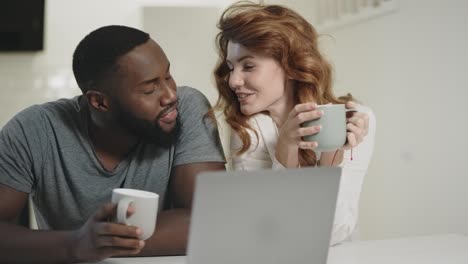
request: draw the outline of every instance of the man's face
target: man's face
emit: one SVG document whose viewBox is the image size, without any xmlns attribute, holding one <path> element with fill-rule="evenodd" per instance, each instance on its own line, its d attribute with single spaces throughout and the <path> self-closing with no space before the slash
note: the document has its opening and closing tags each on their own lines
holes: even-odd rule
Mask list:
<svg viewBox="0 0 468 264">
<path fill-rule="evenodd" d="M 131 133 L 142 138 L 160 143 L 168 142 L 171 132 L 175 129 L 178 114 L 177 107 L 177 103 L 176 84 L 170 73 L 170 65 L 168 60 L 162 49 L 151 38 L 149 41 L 135 48 L 123 56 L 117 61 L 119 68 L 116 84 L 112 97 L 112 112 L 118 122 Z"/>
</svg>

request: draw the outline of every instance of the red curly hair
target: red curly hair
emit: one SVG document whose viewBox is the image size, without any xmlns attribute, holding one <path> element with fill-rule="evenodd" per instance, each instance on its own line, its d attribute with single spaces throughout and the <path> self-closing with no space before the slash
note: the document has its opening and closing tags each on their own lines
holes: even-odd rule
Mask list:
<svg viewBox="0 0 468 264">
<path fill-rule="evenodd" d="M 293 80 L 294 86 L 294 103 L 299 104 L 314 101 L 318 104 L 337 103 L 344 103 L 352 99 L 351 94 L 338 98 L 332 92 L 332 70 L 331 66 L 318 49 L 318 34 L 311 24 L 293 10 L 279 5 L 265 5 L 242 1 L 232 5 L 223 12 L 218 23 L 219 32 L 216 38 L 216 42 L 219 55 L 219 60 L 214 71 L 215 80 L 219 95 L 217 102 L 213 109 L 221 109 L 226 117 L 226 121 L 239 136 L 243 143 L 243 147 L 237 152 L 238 156 L 249 149 L 251 142 L 247 129 L 253 130 L 248 123 L 250 116 L 242 115 L 237 97 L 228 84 L 230 72 L 226 62 L 228 41 L 234 42 L 243 45 L 250 51 L 274 58 L 282 67 L 289 79 Z M 314 166 L 317 162 L 314 151 L 299 149 L 299 157 L 301 166 Z"/>
</svg>

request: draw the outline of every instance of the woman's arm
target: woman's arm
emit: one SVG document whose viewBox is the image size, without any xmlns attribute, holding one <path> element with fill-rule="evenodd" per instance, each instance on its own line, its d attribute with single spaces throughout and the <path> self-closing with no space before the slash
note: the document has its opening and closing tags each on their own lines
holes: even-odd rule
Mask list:
<svg viewBox="0 0 468 264">
<path fill-rule="evenodd" d="M 369 115 L 369 127 L 367 135 L 364 137 L 362 142 L 351 150 L 344 150 L 342 162 L 338 166 L 343 168 L 338 197 L 334 223 L 331 241 L 331 245 L 337 244 L 349 238 L 355 230 L 358 219 L 358 213 L 360 196 L 363 182 L 365 176 L 370 162 L 373 151 L 376 127 L 376 121 L 375 116 L 369 108 L 362 108 Z"/>
</svg>

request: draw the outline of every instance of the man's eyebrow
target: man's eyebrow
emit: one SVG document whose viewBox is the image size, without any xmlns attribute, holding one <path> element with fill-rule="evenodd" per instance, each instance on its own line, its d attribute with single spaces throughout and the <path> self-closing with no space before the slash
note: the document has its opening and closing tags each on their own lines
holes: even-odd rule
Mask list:
<svg viewBox="0 0 468 264">
<path fill-rule="evenodd" d="M 160 77 L 156 77 L 154 78 L 142 81 L 143 82 L 139 83 L 139 85 L 143 84 L 147 84 L 159 81 Z M 170 69 L 170 63 L 168 63 L 168 66 L 166 70 L 166 73 L 168 73 Z"/>
<path fill-rule="evenodd" d="M 157 78 L 148 79 L 150 80 L 145 80 L 140 83 L 139 84 L 139 85 L 143 84 L 147 84 L 159 81 L 160 77 L 155 77 Z"/>
</svg>

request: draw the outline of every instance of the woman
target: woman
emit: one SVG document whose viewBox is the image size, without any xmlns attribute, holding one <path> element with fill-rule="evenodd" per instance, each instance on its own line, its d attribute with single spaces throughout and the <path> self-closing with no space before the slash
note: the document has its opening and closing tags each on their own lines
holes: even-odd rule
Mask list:
<svg viewBox="0 0 468 264">
<path fill-rule="evenodd" d="M 221 17 L 218 26 L 220 31 L 217 37 L 217 44 L 220 58 L 215 70 L 215 76 L 219 97 L 215 108 L 222 109 L 233 131 L 231 141 L 232 166 L 237 170 L 251 170 L 267 168 L 279 169 L 312 166 L 342 166 L 343 170 L 331 242 L 336 244 L 349 239 L 356 228 L 359 198 L 363 179 L 372 153 L 375 124 L 374 116 L 369 109 L 351 102 L 351 95 L 338 98 L 332 92 L 332 70 L 330 65 L 321 54 L 318 48 L 316 31 L 305 19 L 295 12 L 283 6 L 257 4 L 249 2 L 239 2 L 228 8 Z M 323 113 L 317 109 L 318 104 L 346 104 L 346 108 L 354 108 L 358 110 L 347 121 L 347 144 L 334 152 L 314 152 L 318 142 L 303 141 L 303 136 L 315 134 L 321 130 L 319 126 L 301 127 L 302 122 L 319 118 Z"/>
</svg>

